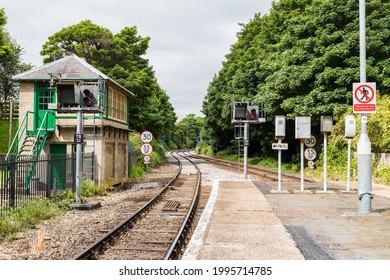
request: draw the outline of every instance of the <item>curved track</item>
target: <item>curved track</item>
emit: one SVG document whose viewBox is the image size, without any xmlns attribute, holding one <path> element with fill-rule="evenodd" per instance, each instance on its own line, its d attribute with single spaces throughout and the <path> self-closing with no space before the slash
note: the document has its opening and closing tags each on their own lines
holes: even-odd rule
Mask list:
<svg viewBox="0 0 390 280">
<path fill-rule="evenodd" d="M 213 158 L 205 156 L 199 155 L 193 153 L 187 152 L 187 155 L 194 158 L 203 160 L 210 163 L 222 166 L 236 172 L 237 172 L 240 168 L 242 172 L 243 166 L 241 162 L 239 167 L 237 166 L 237 162 L 217 158 Z M 255 175 L 265 181 L 278 181 L 278 171 L 270 169 L 255 165 L 248 165 L 248 170 L 247 168 L 248 173 Z M 282 180 L 286 182 L 297 182 L 301 179 L 298 175 L 286 173 L 287 172 L 282 172 Z M 305 181 L 311 182 L 312 180 L 305 178 Z"/>
<path fill-rule="evenodd" d="M 129 260 L 133 259 L 140 260 L 145 259 L 166 260 L 179 258 L 187 241 L 191 229 L 200 195 L 200 184 L 201 176 L 199 168 L 188 158 L 177 153 L 173 154 L 179 164 L 179 169 L 175 177 L 158 194 L 139 210 L 124 221 L 74 257 L 75 260 L 86 259 L 98 259 L 113 260 L 124 259 Z"/>
</svg>

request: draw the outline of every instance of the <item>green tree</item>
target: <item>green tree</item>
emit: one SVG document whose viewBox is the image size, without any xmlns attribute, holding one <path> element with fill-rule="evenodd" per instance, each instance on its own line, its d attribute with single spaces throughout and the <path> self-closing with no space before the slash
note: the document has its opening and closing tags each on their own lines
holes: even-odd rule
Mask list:
<svg viewBox="0 0 390 280">
<path fill-rule="evenodd" d="M 14 99 L 18 99 L 18 91 L 17 86 L 12 80 L 12 76 L 23 71 L 27 71 L 33 67 L 29 64 L 22 63 L 21 57 L 23 50 L 16 42 L 11 39 L 8 34 L 7 38 L 6 38 L 10 52 L 7 55 L 0 59 L 0 100 L 9 100 L 10 98 Z"/>
<path fill-rule="evenodd" d="M 176 115 L 170 102 L 167 93 L 159 86 L 153 69 L 149 62 L 145 57 L 150 39 L 149 37 L 143 37 L 139 35 L 136 27 L 125 27 L 116 34 L 114 34 L 109 30 L 93 23 L 89 20 L 84 20 L 78 24 L 64 28 L 48 38 L 50 39 L 43 45 L 41 53 L 44 57 L 44 62 L 52 61 L 72 53 L 85 58 L 92 65 L 115 80 L 123 86 L 135 94 L 136 99 L 131 100 L 129 123 L 129 127 L 139 132 L 147 129 L 153 132 L 154 135 L 167 135 L 167 142 L 172 138 L 171 135 L 175 127 Z"/>
<path fill-rule="evenodd" d="M 273 123 L 275 115 L 280 114 L 287 116 L 289 127 L 294 127 L 293 119 L 297 116 L 307 115 L 312 117 L 313 132 L 318 133 L 320 116 L 325 114 L 333 115 L 336 121 L 352 105 L 351 88 L 353 82 L 359 81 L 359 52 L 358 1 L 348 0 L 282 0 L 273 3 L 269 15 L 256 14 L 248 24 L 243 25 L 237 41 L 232 47 L 220 71 L 211 82 L 203 106 L 206 129 L 212 139 L 212 143 L 217 150 L 229 147 L 233 135 L 230 120 L 231 101 L 245 101 L 260 102 L 265 98 L 267 110 L 267 123 L 254 128 L 251 134 L 251 143 L 259 144 L 264 153 L 273 153 L 269 145 L 274 139 Z M 367 0 L 367 81 L 377 81 L 379 91 L 385 94 L 389 94 L 390 38 L 390 2 L 383 0 Z M 295 141 L 294 134 L 288 131 L 287 141 L 294 147 Z"/>
<path fill-rule="evenodd" d="M 7 55 L 9 54 L 10 50 L 8 44 L 6 40 L 6 34 L 4 29 L 5 23 L 6 25 L 7 20 L 4 9 L 2 7 L 0 10 L 0 59 L 2 59 Z"/>
<path fill-rule="evenodd" d="M 199 117 L 198 116 L 197 118 L 195 114 L 188 114 L 188 115 L 176 124 L 176 129 L 182 133 L 181 143 L 182 147 L 191 148 L 195 148 L 197 144 L 196 138 L 201 135 L 200 134 L 204 124 L 203 123 L 203 118 Z"/>
</svg>

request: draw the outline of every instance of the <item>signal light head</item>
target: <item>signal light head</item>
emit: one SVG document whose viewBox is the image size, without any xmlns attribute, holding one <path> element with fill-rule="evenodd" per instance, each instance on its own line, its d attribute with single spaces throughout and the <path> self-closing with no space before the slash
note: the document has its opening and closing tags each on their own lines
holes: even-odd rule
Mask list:
<svg viewBox="0 0 390 280">
<path fill-rule="evenodd" d="M 92 98 L 93 94 L 90 90 L 86 89 L 82 91 L 84 92 L 83 93 L 85 97 L 83 99 L 84 106 L 89 107 L 93 106 L 92 105 Z"/>
<path fill-rule="evenodd" d="M 250 113 L 250 119 L 252 120 L 256 120 L 257 116 L 256 111 L 255 109 L 252 109 Z"/>
</svg>

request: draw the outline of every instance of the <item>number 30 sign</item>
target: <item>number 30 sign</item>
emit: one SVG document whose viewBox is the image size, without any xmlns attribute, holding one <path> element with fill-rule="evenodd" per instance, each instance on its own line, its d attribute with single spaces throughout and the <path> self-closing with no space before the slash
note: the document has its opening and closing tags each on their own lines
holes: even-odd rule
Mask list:
<svg viewBox="0 0 390 280">
<path fill-rule="evenodd" d="M 141 136 L 141 141 L 144 143 L 150 143 L 152 141 L 153 137 L 152 133 L 149 131 L 145 131 L 141 133 L 140 138 Z"/>
</svg>

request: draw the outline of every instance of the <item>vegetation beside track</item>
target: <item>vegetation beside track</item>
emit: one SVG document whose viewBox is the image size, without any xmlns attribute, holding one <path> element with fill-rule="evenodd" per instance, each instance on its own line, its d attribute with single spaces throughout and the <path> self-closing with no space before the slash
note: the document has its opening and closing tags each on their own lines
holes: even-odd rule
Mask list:
<svg viewBox="0 0 390 280">
<path fill-rule="evenodd" d="M 48 219 L 65 211 L 64 206 L 64 200 L 59 200 L 38 199 L 30 202 L 14 210 L 12 210 L 1 216 L 0 223 L 0 242 L 4 240 L 12 240 L 20 238 L 17 233 L 25 230 L 31 228 L 35 228 L 38 223 L 43 220 Z"/>
</svg>

